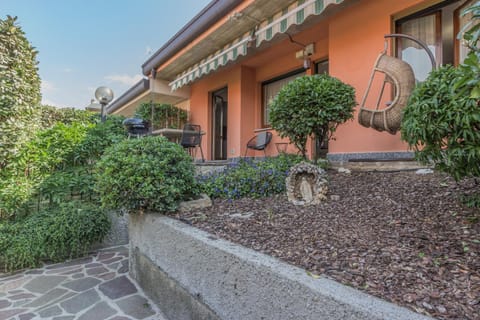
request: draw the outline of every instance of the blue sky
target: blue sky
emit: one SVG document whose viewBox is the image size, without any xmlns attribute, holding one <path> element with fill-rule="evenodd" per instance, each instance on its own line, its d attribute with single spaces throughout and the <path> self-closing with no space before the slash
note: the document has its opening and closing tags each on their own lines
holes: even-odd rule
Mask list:
<svg viewBox="0 0 480 320">
<path fill-rule="evenodd" d="M 112 88 L 116 99 L 141 78 L 141 65 L 158 49 L 210 2 L 209 0 L 28 0 L 0 0 L 0 19 L 5 19 L 7 15 L 17 16 L 19 24 L 34 47 L 38 49 L 39 72 L 42 82 L 42 102 L 60 107 L 73 107 L 82 109 L 89 104 L 97 87 L 103 85 Z"/>
</svg>

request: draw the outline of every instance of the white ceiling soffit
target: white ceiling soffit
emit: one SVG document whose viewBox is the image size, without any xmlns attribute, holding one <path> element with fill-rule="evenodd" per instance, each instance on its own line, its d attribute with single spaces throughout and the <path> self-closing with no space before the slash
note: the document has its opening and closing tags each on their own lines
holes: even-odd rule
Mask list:
<svg viewBox="0 0 480 320">
<path fill-rule="evenodd" d="M 190 89 L 187 85 L 172 93 L 167 81 L 159 79 L 149 79 L 149 88 L 144 92 L 135 96 L 129 100 L 122 103 L 120 107 L 110 113 L 114 114 L 118 114 L 126 116 L 133 116 L 136 110 L 141 104 L 150 102 L 157 103 L 175 104 L 189 99 L 190 95 Z"/>
<path fill-rule="evenodd" d="M 255 33 L 255 46 L 258 47 L 265 41 L 270 41 L 275 35 L 286 32 L 290 26 L 302 24 L 306 18 L 312 15 L 320 15 L 329 5 L 342 3 L 345 0 L 300 0 L 289 6 L 284 8 L 269 18 L 258 23 L 258 28 Z M 205 58 L 190 68 L 180 74 L 169 84 L 172 91 L 176 90 L 213 71 L 240 57 L 246 55 L 248 43 L 252 38 L 253 34 L 248 32 L 227 45 L 221 50 Z"/>
</svg>

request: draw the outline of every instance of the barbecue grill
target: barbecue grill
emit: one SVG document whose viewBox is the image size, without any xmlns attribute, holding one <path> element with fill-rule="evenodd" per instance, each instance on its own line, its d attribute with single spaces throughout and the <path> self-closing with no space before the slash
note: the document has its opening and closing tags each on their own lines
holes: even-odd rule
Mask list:
<svg viewBox="0 0 480 320">
<path fill-rule="evenodd" d="M 138 137 L 147 135 L 149 132 L 149 125 L 148 121 L 146 121 L 140 118 L 127 118 L 122 123 L 126 130 L 127 130 L 129 137 L 133 136 Z"/>
</svg>

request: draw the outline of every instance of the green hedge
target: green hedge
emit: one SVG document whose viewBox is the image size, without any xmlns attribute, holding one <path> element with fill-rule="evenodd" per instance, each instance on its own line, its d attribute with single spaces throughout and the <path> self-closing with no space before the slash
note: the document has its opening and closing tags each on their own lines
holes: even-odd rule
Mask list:
<svg viewBox="0 0 480 320">
<path fill-rule="evenodd" d="M 101 123 L 94 117 L 85 123 L 84 113 L 78 113 L 80 118 L 67 124 L 59 122 L 47 129 L 39 131 L 33 139 L 26 143 L 5 169 L 0 171 L 0 219 L 15 219 L 36 212 L 47 204 L 67 202 L 74 198 L 96 200 L 96 195 L 93 190 L 93 176 L 94 164 L 101 156 L 106 148 L 125 139 L 126 135 L 121 123 L 124 118 L 110 116 L 105 123 Z"/>
<path fill-rule="evenodd" d="M 85 254 L 93 244 L 103 239 L 110 227 L 110 222 L 105 212 L 100 210 L 94 205 L 80 201 L 71 201 L 45 211 L 30 215 L 23 220 L 15 222 L 6 222 L 0 223 L 0 267 L 4 272 L 22 268 L 38 266 L 41 261 L 49 260 L 55 262 Z"/>
</svg>

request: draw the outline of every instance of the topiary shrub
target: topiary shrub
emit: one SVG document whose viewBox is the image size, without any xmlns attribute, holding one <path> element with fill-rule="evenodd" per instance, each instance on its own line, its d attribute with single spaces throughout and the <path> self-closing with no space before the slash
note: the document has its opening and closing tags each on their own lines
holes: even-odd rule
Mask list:
<svg viewBox="0 0 480 320">
<path fill-rule="evenodd" d="M 270 121 L 272 128 L 278 131 L 281 137 L 288 137 L 293 144 L 298 148 L 304 157 L 306 156 L 306 146 L 307 138 L 313 134 L 319 141 L 323 141 L 327 138 L 329 139 L 339 124 L 343 123 L 352 118 L 355 105 L 356 105 L 354 88 L 326 74 L 307 76 L 300 77 L 289 83 L 283 87 L 270 105 Z"/>
<path fill-rule="evenodd" d="M 6 222 L 0 223 L 0 268 L 5 271 L 10 271 L 22 268 L 38 266 L 41 261 L 48 260 L 56 262 L 86 254 L 93 244 L 103 239 L 110 227 L 110 222 L 105 212 L 100 210 L 94 205 L 80 201 L 71 201 L 48 210 L 33 214 L 22 220 L 14 222 Z"/>
<path fill-rule="evenodd" d="M 118 209 L 125 209 L 132 212 L 154 211 L 165 212 L 172 212 L 176 210 L 180 201 L 189 200 L 195 197 L 199 193 L 194 177 L 194 168 L 192 159 L 179 145 L 168 141 L 165 137 L 150 136 L 139 139 L 131 139 L 120 142 L 107 150 L 97 164 L 96 189 L 100 196 L 102 205 L 107 208 Z"/>
<path fill-rule="evenodd" d="M 224 171 L 213 173 L 199 177 L 198 180 L 202 190 L 212 198 L 220 198 L 235 199 L 243 197 L 259 198 L 281 193 L 285 191 L 285 178 L 287 177 L 290 167 L 304 160 L 301 156 L 282 154 L 277 157 L 267 158 L 260 161 L 256 161 L 249 159 L 240 161 L 232 164 Z"/>
<path fill-rule="evenodd" d="M 477 100 L 466 95 L 458 95 L 459 88 L 455 85 L 462 75 L 462 71 L 451 66 L 446 66 L 431 72 L 428 78 L 414 89 L 408 105 L 404 110 L 401 131 L 402 137 L 415 151 L 417 160 L 426 163 L 434 163 L 436 168 L 449 174 L 457 180 L 467 176 L 480 177 L 480 109 L 477 104 Z"/>
</svg>

